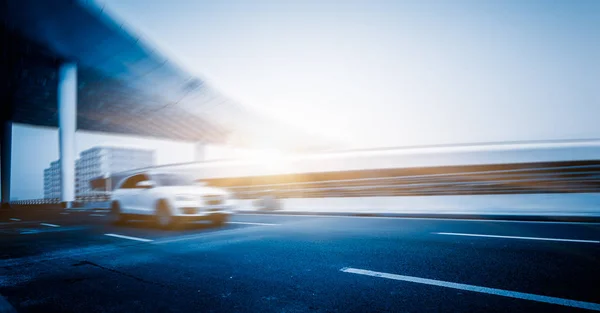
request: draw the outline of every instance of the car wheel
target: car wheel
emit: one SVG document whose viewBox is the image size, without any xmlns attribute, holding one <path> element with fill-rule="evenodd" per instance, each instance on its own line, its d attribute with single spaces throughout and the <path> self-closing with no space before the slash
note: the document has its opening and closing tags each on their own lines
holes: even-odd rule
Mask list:
<svg viewBox="0 0 600 313">
<path fill-rule="evenodd" d="M 221 226 L 225 224 L 227 222 L 228 218 L 228 216 L 226 215 L 216 215 L 212 217 L 211 216 L 211 220 L 214 226 Z"/>
<path fill-rule="evenodd" d="M 157 205 L 155 217 L 156 225 L 161 228 L 166 229 L 173 227 L 175 224 L 175 220 L 171 214 L 168 205 L 165 201 L 159 201 L 158 205 Z"/>
<path fill-rule="evenodd" d="M 119 202 L 115 201 L 114 200 L 111 204 L 111 221 L 115 224 L 121 224 L 127 221 L 125 217 L 121 212 L 121 210 Z"/>
</svg>

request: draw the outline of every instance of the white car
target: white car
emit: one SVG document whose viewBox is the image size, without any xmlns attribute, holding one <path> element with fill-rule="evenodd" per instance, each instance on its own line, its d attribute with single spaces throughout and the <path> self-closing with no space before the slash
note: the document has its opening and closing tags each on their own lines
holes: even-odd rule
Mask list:
<svg viewBox="0 0 600 313">
<path fill-rule="evenodd" d="M 153 172 L 139 172 L 121 180 L 117 185 L 111 197 L 111 214 L 115 222 L 122 222 L 139 217 L 153 217 L 158 225 L 162 227 L 172 226 L 182 221 L 201 220 L 209 220 L 216 224 L 222 224 L 226 222 L 235 206 L 235 199 L 225 190 L 200 185 L 192 179 L 180 174 Z"/>
</svg>

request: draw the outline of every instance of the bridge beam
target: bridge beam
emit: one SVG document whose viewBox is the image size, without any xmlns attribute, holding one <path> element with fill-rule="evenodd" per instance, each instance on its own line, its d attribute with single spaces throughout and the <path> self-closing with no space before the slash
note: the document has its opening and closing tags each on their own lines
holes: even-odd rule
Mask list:
<svg viewBox="0 0 600 313">
<path fill-rule="evenodd" d="M 75 199 L 75 136 L 76 126 L 77 94 L 77 64 L 68 62 L 60 65 L 58 73 L 58 94 L 59 145 L 61 181 L 61 196 L 60 200 L 65 208 L 71 208 Z"/>
</svg>

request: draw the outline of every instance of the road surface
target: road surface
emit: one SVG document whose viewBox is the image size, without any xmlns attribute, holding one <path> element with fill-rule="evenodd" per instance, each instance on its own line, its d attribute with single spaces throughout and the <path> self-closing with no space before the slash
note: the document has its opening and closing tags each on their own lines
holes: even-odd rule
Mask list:
<svg viewBox="0 0 600 313">
<path fill-rule="evenodd" d="M 158 230 L 147 222 L 134 222 L 123 225 L 110 225 L 102 213 L 87 215 L 84 219 L 65 216 L 55 220 L 30 220 L 7 217 L 0 222 L 0 308 L 12 306 L 17 312 L 535 312 L 600 311 L 600 224 L 383 218 L 361 217 L 291 216 L 238 214 L 229 223 L 219 228 L 197 222 L 175 230 Z"/>
</svg>

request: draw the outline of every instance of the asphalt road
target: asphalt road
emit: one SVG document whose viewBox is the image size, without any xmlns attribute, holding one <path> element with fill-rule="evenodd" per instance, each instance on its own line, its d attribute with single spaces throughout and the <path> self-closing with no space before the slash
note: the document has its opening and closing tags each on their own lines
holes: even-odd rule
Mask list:
<svg viewBox="0 0 600 313">
<path fill-rule="evenodd" d="M 203 224 L 191 224 L 176 230 L 158 230 L 147 222 L 113 225 L 106 223 L 105 216 L 88 216 L 64 216 L 51 220 L 0 220 L 0 295 L 18 312 L 558 312 L 600 310 L 600 224 L 383 218 L 256 215 L 236 215 L 225 226 L 219 227 Z"/>
</svg>

